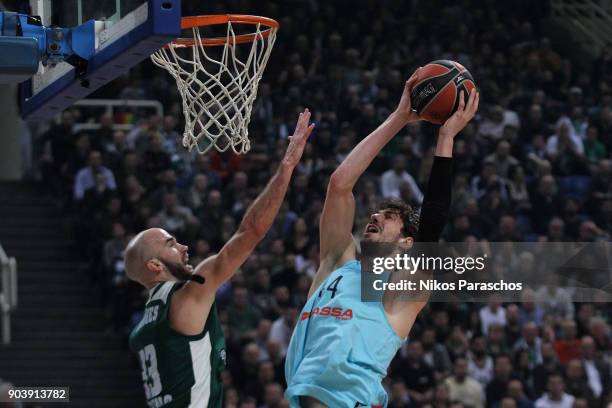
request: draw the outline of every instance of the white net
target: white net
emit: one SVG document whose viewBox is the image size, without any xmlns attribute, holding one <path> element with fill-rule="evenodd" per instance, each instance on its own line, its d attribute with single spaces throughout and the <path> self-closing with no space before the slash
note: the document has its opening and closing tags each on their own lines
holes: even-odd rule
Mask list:
<svg viewBox="0 0 612 408">
<path fill-rule="evenodd" d="M 174 77 L 182 98 L 182 105 L 185 118 L 185 128 L 183 136 L 183 145 L 190 151 L 195 148 L 201 153 L 205 153 L 213 147 L 222 152 L 230 148 L 237 154 L 243 154 L 249 151 L 250 145 L 248 130 L 253 104 L 256 97 L 259 83 L 276 38 L 276 30 L 272 28 L 267 38 L 261 32 L 268 27 L 256 24 L 252 42 L 241 44 L 236 41 L 237 36 L 231 22 L 228 22 L 225 45 L 207 48 L 198 27 L 192 28 L 194 44 L 186 46 L 179 43 L 172 43 L 151 55 L 151 59 L 157 65 L 165 69 Z M 241 59 L 240 55 L 247 56 Z"/>
</svg>

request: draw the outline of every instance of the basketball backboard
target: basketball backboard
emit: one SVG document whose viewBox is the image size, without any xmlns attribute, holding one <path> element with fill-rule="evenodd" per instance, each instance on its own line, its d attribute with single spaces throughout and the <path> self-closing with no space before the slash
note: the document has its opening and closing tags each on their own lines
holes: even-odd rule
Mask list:
<svg viewBox="0 0 612 408">
<path fill-rule="evenodd" d="M 95 23 L 95 54 L 88 62 L 85 72 L 78 75 L 74 67 L 66 62 L 62 62 L 54 66 L 40 66 L 37 74 L 29 81 L 22 84 L 21 95 L 21 113 L 27 119 L 48 119 L 128 70 L 170 41 L 180 36 L 181 30 L 181 0 L 30 0 L 31 14 L 40 16 L 43 26 L 74 27 L 93 19 Z"/>
</svg>

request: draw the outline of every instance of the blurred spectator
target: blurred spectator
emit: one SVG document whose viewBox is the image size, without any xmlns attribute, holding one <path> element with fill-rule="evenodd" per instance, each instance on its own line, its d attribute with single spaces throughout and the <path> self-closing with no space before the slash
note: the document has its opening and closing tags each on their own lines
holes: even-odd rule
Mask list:
<svg viewBox="0 0 612 408">
<path fill-rule="evenodd" d="M 494 153 L 486 157 L 485 160 L 489 162 L 494 163 L 495 169 L 495 174 L 503 178 L 508 178 L 509 173 L 510 169 L 519 165 L 519 161 L 511 155 L 511 147 L 510 143 L 506 140 L 502 140 L 497 143 L 496 149 Z"/>
<path fill-rule="evenodd" d="M 505 331 L 506 345 L 510 346 L 514 346 L 521 336 L 521 328 L 520 311 L 519 307 L 515 304 L 511 304 L 506 307 L 506 324 L 504 328 Z"/>
<path fill-rule="evenodd" d="M 516 400 L 512 398 L 508 397 L 505 397 L 500 400 L 499 404 L 496 405 L 496 407 L 503 408 L 518 408 L 518 406 Z"/>
<path fill-rule="evenodd" d="M 513 370 L 512 360 L 509 355 L 500 355 L 494 359 L 494 374 L 492 380 L 486 385 L 486 407 L 493 407 L 495 403 L 499 402 L 506 391 L 509 383 L 512 378 Z"/>
<path fill-rule="evenodd" d="M 480 134 L 486 138 L 496 141 L 500 139 L 502 136 L 505 126 L 509 125 L 519 127 L 517 123 L 518 119 L 515 113 L 510 111 L 505 110 L 500 106 L 492 106 L 489 110 L 485 118 L 480 127 Z"/>
<path fill-rule="evenodd" d="M 510 202 L 516 209 L 522 213 L 527 213 L 531 208 L 530 196 L 527 185 L 525 173 L 523 169 L 520 165 L 516 165 L 508 169 L 508 182 L 507 186 L 508 190 L 508 195 Z"/>
<path fill-rule="evenodd" d="M 468 364 L 468 372 L 471 378 L 475 379 L 484 386 L 489 383 L 493 376 L 493 359 L 487 353 L 487 345 L 486 338 L 482 336 L 477 336 L 472 341 L 471 352 Z"/>
<path fill-rule="evenodd" d="M 437 382 L 447 376 L 446 375 L 450 373 L 451 366 L 451 362 L 447 351 L 443 344 L 441 344 L 436 341 L 435 331 L 430 328 L 425 328 L 421 337 L 421 341 L 424 351 L 423 359 L 433 369 Z"/>
<path fill-rule="evenodd" d="M 91 215 L 100 213 L 104 209 L 111 197 L 115 195 L 114 189 L 111 189 L 107 180 L 107 175 L 102 172 L 98 172 L 94 174 L 94 185 L 86 189 L 84 194 L 80 202 L 81 205 L 86 214 Z"/>
<path fill-rule="evenodd" d="M 187 198 L 187 203 L 193 210 L 197 212 L 203 207 L 206 202 L 208 191 L 208 177 L 204 174 L 200 173 L 195 175 L 192 186 L 190 187 Z"/>
<path fill-rule="evenodd" d="M 297 321 L 299 310 L 297 305 L 288 302 L 287 304 L 282 305 L 282 315 L 272 323 L 269 339 L 281 345 L 281 353 L 283 357 L 286 355 L 290 339 L 293 332 L 293 329 Z"/>
<path fill-rule="evenodd" d="M 555 271 L 551 269 L 547 275 L 548 283 L 540 288 L 536 293 L 536 296 L 545 314 L 553 316 L 558 319 L 573 319 L 574 315 L 574 307 L 569 293 L 564 289 L 558 286 L 558 280 L 555 276 Z"/>
<path fill-rule="evenodd" d="M 83 198 L 86 190 L 95 186 L 96 182 L 95 180 L 98 173 L 102 174 L 107 187 L 111 190 L 115 190 L 117 188 L 114 176 L 110 169 L 102 166 L 102 157 L 99 151 L 90 151 L 88 159 L 88 165 L 78 171 L 75 178 L 74 187 L 74 199 L 79 200 Z"/>
<path fill-rule="evenodd" d="M 556 190 L 555 178 L 551 175 L 545 175 L 539 181 L 537 190 L 532 197 L 532 222 L 535 232 L 544 233 L 550 219 L 556 215 L 560 210 L 561 206 L 561 202 Z"/>
<path fill-rule="evenodd" d="M 597 359 L 595 344 L 592 337 L 588 336 L 584 336 L 581 340 L 581 348 L 582 364 L 585 371 L 588 384 L 595 397 L 598 398 L 602 396 L 604 390 L 608 390 L 610 385 L 610 379 L 611 371 L 609 362 L 603 359 Z"/>
<path fill-rule="evenodd" d="M 530 398 L 525 393 L 523 385 L 520 380 L 515 379 L 508 382 L 507 392 L 507 396 L 513 399 L 516 404 L 516 408 L 534 408 L 534 405 Z M 503 399 L 499 407 L 503 406 Z"/>
<path fill-rule="evenodd" d="M 596 406 L 595 397 L 587 382 L 581 361 L 577 359 L 573 359 L 568 362 L 565 375 L 566 381 L 566 389 L 568 393 L 576 398 L 581 398 L 587 400 L 590 406 Z"/>
<path fill-rule="evenodd" d="M 562 331 L 560 340 L 556 341 L 554 346 L 560 362 L 564 364 L 568 363 L 570 360 L 580 358 L 580 341 L 577 337 L 576 323 L 572 320 L 564 320 L 561 324 Z"/>
<path fill-rule="evenodd" d="M 159 133 L 153 132 L 149 134 L 149 141 L 147 150 L 143 153 L 143 166 L 147 176 L 147 180 L 151 180 L 153 182 L 157 180 L 161 172 L 170 168 L 171 166 L 170 157 L 164 149 L 162 137 Z"/>
<path fill-rule="evenodd" d="M 571 395 L 567 394 L 564 389 L 565 385 L 561 375 L 557 374 L 551 374 L 547 380 L 547 392 L 538 399 L 536 400 L 535 407 L 538 408 L 572 408 L 575 398 Z"/>
<path fill-rule="evenodd" d="M 265 392 L 264 405 L 261 406 L 261 408 L 288 408 L 288 403 L 283 397 L 283 389 L 280 384 L 276 383 L 272 383 L 265 386 Z"/>
<path fill-rule="evenodd" d="M 511 352 L 510 348 L 506 345 L 505 338 L 505 334 L 503 326 L 496 323 L 489 325 L 489 327 L 487 339 L 488 347 L 487 351 L 493 358 L 501 354 L 505 354 Z"/>
<path fill-rule="evenodd" d="M 161 227 L 171 234 L 183 237 L 190 231 L 196 229 L 199 223 L 189 208 L 179 204 L 176 193 L 169 192 L 164 194 L 163 199 L 162 207 L 155 217 L 151 224 Z"/>
<path fill-rule="evenodd" d="M 393 159 L 393 168 L 384 173 L 381 177 L 381 190 L 383 198 L 388 198 L 392 197 L 396 198 L 400 198 L 400 189 L 403 183 L 407 186 L 411 199 L 408 203 L 412 204 L 416 203 L 417 205 L 421 203 L 423 199 L 423 194 L 416 183 L 414 179 L 406 170 L 406 158 L 402 155 L 396 155 Z"/>
<path fill-rule="evenodd" d="M 391 386 L 388 408 L 412 408 L 413 406 L 410 401 L 409 395 L 405 385 L 403 381 L 394 381 Z"/>
<path fill-rule="evenodd" d="M 458 357 L 465 357 L 468 350 L 468 341 L 466 336 L 460 326 L 454 326 L 445 344 L 447 348 L 452 361 L 454 361 Z"/>
<path fill-rule="evenodd" d="M 506 312 L 504 307 L 497 301 L 490 301 L 487 306 L 483 307 L 480 311 L 481 331 L 486 335 L 488 331 L 489 326 L 493 324 L 498 324 L 502 326 L 506 326 Z"/>
<path fill-rule="evenodd" d="M 535 301 L 536 296 L 532 289 L 528 288 L 521 293 L 520 313 L 521 317 L 521 323 L 532 322 L 538 325 L 542 323 L 544 315 L 542 308 Z"/>
<path fill-rule="evenodd" d="M 468 376 L 467 362 L 465 358 L 459 358 L 455 360 L 453 371 L 453 375 L 449 377 L 445 380 L 445 385 L 448 387 L 450 399 L 475 408 L 480 408 L 484 407 L 483 398 L 483 387 L 478 381 Z"/>
<path fill-rule="evenodd" d="M 567 117 L 563 117 L 558 120 L 556 127 L 556 133 L 548 138 L 547 145 L 547 154 L 554 160 L 562 151 L 562 149 L 566 148 L 570 149 L 578 154 L 582 154 L 584 150 L 582 139 L 573 130 L 570 119 Z"/>
<path fill-rule="evenodd" d="M 433 394 L 433 387 L 435 383 L 433 370 L 425 363 L 423 356 L 423 347 L 420 341 L 415 340 L 409 343 L 406 347 L 405 357 L 400 353 L 393 361 L 389 370 L 391 377 L 402 378 L 407 387 L 410 398 L 415 404 L 424 404 L 430 401 Z"/>
<path fill-rule="evenodd" d="M 514 351 L 521 350 L 525 350 L 529 353 L 530 359 L 533 365 L 540 363 L 542 358 L 541 354 L 542 340 L 539 335 L 539 330 L 537 325 L 533 322 L 529 322 L 523 325 L 522 338 L 514 344 Z"/>
<path fill-rule="evenodd" d="M 256 330 L 260 317 L 260 313 L 255 309 L 249 305 L 248 290 L 244 287 L 238 286 L 233 289 L 232 304 L 228 307 L 229 323 L 234 340 L 251 339 L 255 338 L 256 334 Z"/>
<path fill-rule="evenodd" d="M 534 372 L 534 390 L 536 395 L 540 395 L 546 390 L 546 379 L 551 375 L 555 373 L 560 373 L 562 369 L 552 343 L 542 343 L 541 350 L 542 358 L 542 362 L 535 367 Z"/>
</svg>

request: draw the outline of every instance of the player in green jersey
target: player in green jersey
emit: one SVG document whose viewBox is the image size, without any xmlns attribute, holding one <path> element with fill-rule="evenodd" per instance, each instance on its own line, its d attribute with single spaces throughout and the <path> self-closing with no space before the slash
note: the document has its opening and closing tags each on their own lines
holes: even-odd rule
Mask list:
<svg viewBox="0 0 612 408">
<path fill-rule="evenodd" d="M 201 407 L 221 408 L 222 404 L 222 390 L 220 374 L 225 365 L 225 345 L 215 306 L 215 293 L 218 287 L 231 278 L 263 238 L 272 224 L 286 193 L 291 176 L 301 157 L 307 140 L 315 125 L 309 124 L 310 112 L 306 109 L 299 117 L 297 125 L 280 166 L 264 190 L 248 209 L 237 231 L 216 255 L 209 257 L 194 268 L 188 264 L 188 247 L 177 242 L 175 238 L 163 229 L 154 228 L 143 231 L 134 237 L 127 246 L 124 256 L 127 276 L 150 290 L 142 320 L 130 335 L 130 348 L 139 355 L 147 403 L 151 407 Z"/>
</svg>

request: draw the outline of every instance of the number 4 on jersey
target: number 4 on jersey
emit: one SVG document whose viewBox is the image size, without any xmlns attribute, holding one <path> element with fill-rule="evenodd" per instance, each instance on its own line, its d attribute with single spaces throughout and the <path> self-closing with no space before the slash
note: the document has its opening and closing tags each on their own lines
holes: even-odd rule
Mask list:
<svg viewBox="0 0 612 408">
<path fill-rule="evenodd" d="M 343 277 L 344 276 L 340 275 L 333 281 L 330 284 L 326 289 L 328 291 L 332 292 L 331 298 L 333 299 L 335 296 L 337 289 L 338 284 Z M 319 297 L 322 297 L 324 288 L 323 290 L 322 288 L 319 294 Z"/>
</svg>

